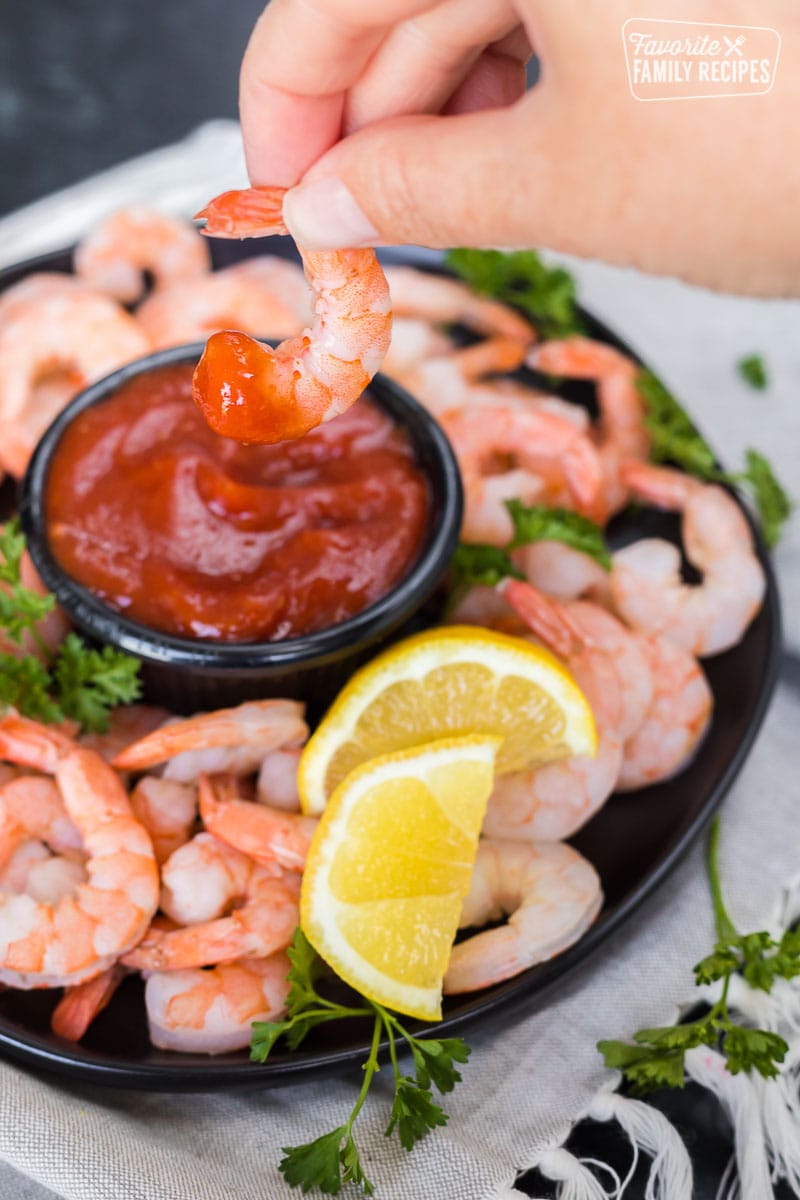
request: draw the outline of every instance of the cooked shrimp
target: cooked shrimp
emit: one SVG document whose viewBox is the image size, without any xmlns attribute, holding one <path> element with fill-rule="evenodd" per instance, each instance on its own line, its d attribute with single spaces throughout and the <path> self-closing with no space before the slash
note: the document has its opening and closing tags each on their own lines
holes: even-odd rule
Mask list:
<svg viewBox="0 0 800 1200">
<path fill-rule="evenodd" d="M 271 443 L 296 438 L 348 408 L 360 396 L 382 362 L 389 345 L 391 330 L 390 289 L 373 250 L 309 251 L 299 247 L 307 279 L 316 299 L 314 327 L 280 344 L 275 351 L 245 334 L 227 331 L 211 335 L 194 375 L 194 398 L 214 431 L 247 442 Z M 287 232 L 281 213 L 285 189 L 264 187 L 226 193 L 212 200 L 200 216 L 206 218 L 205 234 L 235 238 Z"/>
<path fill-rule="evenodd" d="M 137 783 L 130 796 L 131 807 L 136 818 L 146 829 L 152 841 L 156 860 L 160 865 L 176 850 L 188 841 L 196 821 L 198 810 L 197 792 L 194 785 L 145 774 Z"/>
<path fill-rule="evenodd" d="M 594 558 L 560 542 L 543 540 L 518 548 L 512 555 L 514 562 L 524 573 L 528 582 L 541 591 L 558 600 L 569 600 L 585 597 L 607 608 L 611 604 L 610 575 Z"/>
<path fill-rule="evenodd" d="M 281 749 L 269 753 L 262 762 L 256 784 L 256 798 L 258 802 L 274 809 L 297 812 L 300 807 L 297 778 L 300 758 L 302 751 L 300 747 Z"/>
<path fill-rule="evenodd" d="M 75 896 L 80 885 L 86 881 L 88 876 L 83 859 L 68 855 L 48 855 L 48 857 L 31 864 L 28 870 L 24 886 L 20 890 L 37 903 L 55 906 L 64 898 Z"/>
<path fill-rule="evenodd" d="M 478 295 L 464 283 L 438 274 L 400 265 L 386 265 L 385 272 L 390 291 L 393 311 L 399 315 L 421 318 L 431 322 L 448 325 L 458 323 L 478 333 L 491 336 L 496 335 L 514 339 L 528 345 L 536 336 L 535 330 L 523 317 L 510 307 L 497 301 Z"/>
<path fill-rule="evenodd" d="M 268 753 L 279 748 L 301 744 L 308 736 L 308 728 L 302 717 L 303 705 L 294 701 L 280 700 L 249 701 L 236 707 L 198 715 L 164 725 L 116 755 L 113 765 L 120 770 L 145 770 L 162 762 L 167 762 L 163 777 L 182 782 L 194 782 L 202 772 L 216 773 L 229 771 L 235 774 L 246 775 L 258 769 Z"/>
<path fill-rule="evenodd" d="M 203 339 L 220 330 L 234 328 L 265 338 L 282 338 L 296 334 L 303 328 L 304 322 L 287 302 L 265 288 L 257 274 L 246 270 L 248 263 L 205 275 L 203 279 L 178 284 L 155 293 L 138 308 L 136 316 L 155 348 L 164 348 Z"/>
<path fill-rule="evenodd" d="M 471 407 L 517 407 L 530 408 L 537 394 L 531 391 L 527 393 L 525 403 L 519 399 L 520 387 L 500 390 L 499 385 L 513 381 L 487 380 L 486 376 L 513 370 L 524 360 L 525 345 L 518 340 L 497 335 L 463 348 L 452 349 L 447 353 L 419 361 L 394 375 L 437 419 L 450 410 Z"/>
<path fill-rule="evenodd" d="M 162 866 L 161 910 L 179 925 L 189 925 L 213 920 L 222 915 L 246 894 L 254 861 L 207 832 L 201 832 L 175 851 Z"/>
<path fill-rule="evenodd" d="M 84 387 L 126 363 L 149 352 L 151 344 L 137 322 L 110 298 L 91 292 L 55 291 L 23 306 L 0 325 L 0 425 L 4 433 L 0 446 L 0 463 L 14 475 L 21 475 L 41 434 L 65 404 Z M 36 389 L 45 380 L 46 389 Z"/>
<path fill-rule="evenodd" d="M 530 770 L 496 778 L 482 829 L 488 836 L 536 841 L 558 840 L 572 835 L 600 809 L 614 789 L 622 762 L 623 744 L 638 728 L 653 697 L 653 685 L 649 665 L 639 640 L 610 615 L 585 602 L 562 605 L 525 584 L 512 580 L 503 586 L 503 594 L 539 638 L 562 657 L 586 695 L 594 714 L 598 735 L 598 751 L 594 757 L 575 757 Z"/>
<path fill-rule="evenodd" d="M 301 872 L 304 868 L 310 841 L 317 824 L 316 819 L 282 811 L 241 799 L 237 794 L 236 781 L 232 776 L 201 776 L 199 784 L 200 811 L 206 828 L 218 838 L 260 863 L 266 864 L 277 863 L 286 870 Z"/>
<path fill-rule="evenodd" d="M 78 853 L 82 848 L 82 837 L 76 823 L 69 817 L 59 789 L 52 780 L 43 776 L 24 775 L 0 786 L 0 864 L 6 863 L 18 846 L 32 838 L 37 838 L 57 853 L 72 851 Z"/>
<path fill-rule="evenodd" d="M 108 1005 L 127 972 L 120 965 L 114 965 L 92 979 L 67 989 L 51 1015 L 51 1029 L 56 1035 L 71 1041 L 79 1041 L 85 1034 L 94 1018 Z"/>
<path fill-rule="evenodd" d="M 33 304 L 57 294 L 74 296 L 93 290 L 83 281 L 70 274 L 58 272 L 34 272 L 5 290 L 0 295 L 0 323 L 10 320 Z"/>
<path fill-rule="evenodd" d="M 107 761 L 111 762 L 116 754 L 123 750 L 135 740 L 143 737 L 155 730 L 173 717 L 167 709 L 145 704 L 126 704 L 115 707 L 110 714 L 109 727 L 105 733 L 82 733 L 79 739 L 80 744 L 96 751 Z"/>
<path fill-rule="evenodd" d="M 210 269 L 210 253 L 192 225 L 184 221 L 142 206 L 134 206 L 113 212 L 83 238 L 75 251 L 74 268 L 77 275 L 99 290 L 127 303 L 138 300 L 145 288 L 145 272 L 154 277 L 157 286 L 196 279 L 205 275 Z"/>
<path fill-rule="evenodd" d="M 673 776 L 687 763 L 707 729 L 712 713 L 713 695 L 700 665 L 691 654 L 663 637 L 642 638 L 654 684 L 653 699 L 639 728 L 625 744 L 616 790 L 624 791 L 641 788 Z"/>
<path fill-rule="evenodd" d="M 123 965 L 146 971 L 179 970 L 216 964 L 244 957 L 268 955 L 289 945 L 298 921 L 298 885 L 276 874 L 274 869 L 251 863 L 249 876 L 242 897 L 243 904 L 228 915 L 168 931 L 151 928 L 142 942 L 122 957 Z"/>
<path fill-rule="evenodd" d="M 454 348 L 447 335 L 435 328 L 433 324 L 421 318 L 411 317 L 399 317 L 393 312 L 391 344 L 382 364 L 382 372 L 399 379 L 428 359 L 446 355 Z"/>
<path fill-rule="evenodd" d="M 26 890 L 26 884 L 31 868 L 36 864 L 50 858 L 50 851 L 47 845 L 41 840 L 34 838 L 29 838 L 19 843 L 10 855 L 0 867 L 0 892 L 21 892 Z"/>
<path fill-rule="evenodd" d="M 514 534 L 511 519 L 503 501 L 515 496 L 529 503 L 543 501 L 561 488 L 569 490 L 573 506 L 585 514 L 592 515 L 602 479 L 596 450 L 586 435 L 569 422 L 543 412 L 474 408 L 448 411 L 441 419 L 459 463 L 465 489 L 465 512 L 462 534 L 463 540 L 505 545 Z"/>
<path fill-rule="evenodd" d="M 530 966 L 548 960 L 571 945 L 591 926 L 601 908 L 603 897 L 599 877 L 590 863 L 569 846 L 560 843 L 526 844 L 516 842 L 483 840 L 479 844 L 469 893 L 463 904 L 460 927 L 479 926 L 508 915 L 508 924 L 476 934 L 453 947 L 444 981 L 444 992 L 450 994 L 479 989 L 516 975 Z"/>
<path fill-rule="evenodd" d="M 625 481 L 637 497 L 654 505 L 682 512 L 682 534 L 687 558 L 704 577 L 699 585 L 684 583 L 681 577 L 680 554 L 676 546 L 659 539 L 643 539 L 615 553 L 611 585 L 615 608 L 633 628 L 662 635 L 695 655 L 712 656 L 738 644 L 761 605 L 765 588 L 765 575 L 755 553 L 749 526 L 735 499 L 720 486 L 703 483 L 679 471 L 631 462 L 622 470 Z"/>
<path fill-rule="evenodd" d="M 250 958 L 217 966 L 210 970 L 186 970 L 150 974 L 145 987 L 145 998 L 151 1042 L 159 1048 L 181 1052 L 216 1054 L 237 1050 L 250 1045 L 253 1021 L 278 1021 L 285 1013 L 289 987 L 287 976 L 290 964 L 285 954 L 280 952 L 264 958 Z"/>
<path fill-rule="evenodd" d="M 613 347 L 584 337 L 572 337 L 561 341 L 547 342 L 533 348 L 528 358 L 528 364 L 544 372 L 573 378 L 594 380 L 597 386 L 597 399 L 600 412 L 600 431 L 598 443 L 605 476 L 604 489 L 608 514 L 616 512 L 627 502 L 628 491 L 620 472 L 621 464 L 629 459 L 642 460 L 648 458 L 650 441 L 644 420 L 645 409 L 636 385 L 637 365 Z"/>
<path fill-rule="evenodd" d="M 74 896 L 65 896 L 55 905 L 37 903 L 27 894 L 0 896 L 0 980 L 20 988 L 65 986 L 79 983 L 102 972 L 142 937 L 158 904 L 158 874 L 149 837 L 132 815 L 125 791 L 115 773 L 99 756 L 49 728 L 15 715 L 0 719 L 0 756 L 54 775 L 68 816 L 79 829 L 86 859 L 87 882 L 79 885 Z"/>
</svg>

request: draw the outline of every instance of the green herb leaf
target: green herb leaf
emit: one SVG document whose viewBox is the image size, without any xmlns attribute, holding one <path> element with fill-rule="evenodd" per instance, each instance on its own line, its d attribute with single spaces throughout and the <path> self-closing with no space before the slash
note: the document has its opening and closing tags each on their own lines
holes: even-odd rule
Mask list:
<svg viewBox="0 0 800 1200">
<path fill-rule="evenodd" d="M 726 977 L 739 966 L 739 957 L 726 946 L 718 944 L 714 952 L 702 960 L 694 968 L 696 985 L 706 985 Z"/>
<path fill-rule="evenodd" d="M 507 551 L 501 548 L 489 545 L 477 543 L 473 544 L 460 544 L 456 549 L 450 563 L 453 594 L 459 594 L 474 586 L 494 586 L 506 577 L 524 579 L 524 575 L 513 563 Z"/>
<path fill-rule="evenodd" d="M 21 571 L 21 562 L 25 547 L 25 538 L 21 531 L 19 518 L 15 516 L 6 523 L 4 527 L 0 528 L 0 582 L 12 585 L 19 584 Z"/>
<path fill-rule="evenodd" d="M 685 1050 L 701 1044 L 708 1044 L 709 1038 L 716 1041 L 716 1032 L 712 1021 L 706 1016 L 696 1021 L 665 1027 L 652 1028 L 639 1030 L 634 1036 L 635 1042 L 662 1049 L 680 1049 Z"/>
<path fill-rule="evenodd" d="M 534 250 L 508 252 L 462 248 L 449 251 L 445 257 L 446 264 L 476 291 L 514 306 L 522 311 L 535 323 L 543 338 L 556 338 L 583 331 L 577 311 L 575 282 L 569 272 L 560 267 L 548 268 Z"/>
<path fill-rule="evenodd" d="M 621 1070 L 635 1092 L 639 1094 L 658 1088 L 682 1087 L 684 1083 L 684 1050 L 680 1048 L 657 1050 L 647 1047 L 632 1046 L 621 1041 L 605 1040 L 597 1043 L 597 1048 L 603 1056 L 607 1067 Z"/>
<path fill-rule="evenodd" d="M 396 1126 L 402 1147 L 410 1151 L 414 1145 L 436 1127 L 446 1125 L 448 1118 L 441 1108 L 433 1100 L 430 1090 L 419 1087 L 416 1081 L 406 1076 L 398 1076 L 395 1082 L 395 1093 L 389 1121 L 385 1135 L 390 1137 Z"/>
<path fill-rule="evenodd" d="M 31 631 L 36 638 L 36 624 L 54 608 L 55 602 L 54 597 L 48 594 L 42 595 L 23 585 L 21 578 L 21 567 L 25 544 L 25 538 L 21 531 L 18 517 L 14 517 L 0 531 L 0 585 L 6 585 L 0 588 L 0 626 L 11 641 L 20 645 L 25 631 Z"/>
<path fill-rule="evenodd" d="M 311 1142 L 294 1147 L 282 1147 L 284 1156 L 278 1167 L 291 1186 L 299 1186 L 304 1193 L 316 1187 L 326 1194 L 338 1194 L 344 1182 L 350 1180 L 362 1184 L 367 1195 L 374 1191 L 363 1173 L 349 1127 L 343 1125 Z M 342 1166 L 346 1173 L 343 1178 Z"/>
<path fill-rule="evenodd" d="M 290 989 L 287 1001 L 287 1009 L 290 1016 L 299 1015 L 305 1006 L 318 1003 L 319 997 L 315 987 L 315 982 L 319 975 L 321 963 L 319 958 L 300 927 L 294 933 L 292 941 L 286 952 L 291 965 L 287 977 L 290 984 Z"/>
<path fill-rule="evenodd" d="M 543 505 L 528 506 L 518 499 L 511 499 L 504 502 L 514 525 L 514 534 L 508 550 L 542 540 L 557 541 L 591 557 L 609 572 L 612 565 L 611 555 L 605 542 L 601 527 L 583 515 L 560 507 L 551 508 Z"/>
<path fill-rule="evenodd" d="M 51 723 L 62 721 L 65 715 L 50 695 L 50 676 L 45 666 L 33 656 L 18 657 L 0 652 L 0 706 L 13 706 L 21 713 L 35 720 Z"/>
<path fill-rule="evenodd" d="M 645 423 L 651 439 L 651 456 L 654 462 L 671 462 L 681 467 L 689 473 L 704 480 L 718 480 L 720 473 L 715 462 L 714 453 L 679 403 L 658 378 L 650 370 L 640 370 L 636 378 L 636 385 L 645 406 Z"/>
<path fill-rule="evenodd" d="M 410 1044 L 415 1065 L 417 1085 L 424 1089 L 429 1088 L 432 1083 L 441 1094 L 449 1093 L 461 1079 L 461 1075 L 454 1064 L 467 1062 L 472 1049 L 460 1038 L 438 1039 L 423 1039 L 411 1038 Z"/>
<path fill-rule="evenodd" d="M 779 482 L 768 460 L 753 448 L 746 450 L 746 470 L 741 477 L 751 488 L 755 506 L 759 516 L 764 539 L 769 548 L 773 548 L 779 541 L 783 525 L 793 511 L 793 504 L 785 490 Z"/>
<path fill-rule="evenodd" d="M 767 1078 L 775 1078 L 778 1074 L 778 1066 L 784 1059 L 789 1048 L 784 1039 L 774 1032 L 731 1025 L 724 1036 L 723 1048 L 728 1070 L 733 1074 L 743 1071 L 755 1071 Z"/>
<path fill-rule="evenodd" d="M 69 633 L 61 645 L 53 668 L 54 690 L 59 704 L 66 715 L 80 722 L 85 730 L 103 732 L 108 729 L 110 710 L 120 704 L 133 702 L 140 694 L 139 661 L 107 645 L 99 650 L 89 648 L 75 633 Z"/>
<path fill-rule="evenodd" d="M 768 384 L 766 365 L 762 356 L 758 354 L 753 354 L 741 359 L 737 365 L 739 373 L 744 380 L 753 388 L 759 390 L 764 390 Z"/>
</svg>

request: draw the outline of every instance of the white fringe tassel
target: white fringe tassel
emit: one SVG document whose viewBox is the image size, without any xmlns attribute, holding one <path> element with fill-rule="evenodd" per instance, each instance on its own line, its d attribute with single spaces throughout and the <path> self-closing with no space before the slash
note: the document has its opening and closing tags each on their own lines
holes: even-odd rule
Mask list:
<svg viewBox="0 0 800 1200">
<path fill-rule="evenodd" d="M 751 1025 L 779 1033 L 791 1047 L 776 1079 L 767 1080 L 755 1073 L 729 1074 L 723 1056 L 703 1046 L 686 1052 L 685 1065 L 688 1077 L 715 1094 L 733 1125 L 735 1154 L 720 1184 L 717 1200 L 774 1200 L 773 1184 L 784 1179 L 796 1195 L 800 1196 L 800 978 L 775 980 L 770 994 L 750 987 L 740 976 L 731 979 L 728 994 L 728 1010 Z M 641 1151 L 653 1158 L 644 1200 L 692 1200 L 692 1171 L 690 1157 L 678 1133 L 664 1115 L 647 1104 L 605 1089 L 598 1093 L 584 1115 L 598 1121 L 617 1121 L 631 1142 L 634 1158 L 624 1181 L 607 1165 L 591 1159 L 579 1159 L 564 1149 L 546 1151 L 536 1164 L 541 1173 L 557 1183 L 557 1200 L 621 1200 L 636 1171 Z M 784 891 L 770 927 L 776 939 L 800 917 L 800 875 Z M 712 1004 L 720 994 L 719 984 L 702 989 L 700 994 Z M 607 1173 L 614 1182 L 609 1191 L 590 1167 Z"/>
</svg>

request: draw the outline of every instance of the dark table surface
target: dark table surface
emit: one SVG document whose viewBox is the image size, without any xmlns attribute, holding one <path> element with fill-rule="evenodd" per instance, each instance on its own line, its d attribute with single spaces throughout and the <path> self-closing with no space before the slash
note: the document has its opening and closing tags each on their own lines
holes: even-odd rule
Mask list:
<svg viewBox="0 0 800 1200">
<path fill-rule="evenodd" d="M 4 213 L 124 159 L 178 139 L 202 121 L 217 116 L 235 116 L 239 64 L 249 33 L 262 5 L 259 0 L 240 0 L 224 6 L 215 0 L 139 0 L 135 5 L 117 0 L 1 0 L 0 19 L 0 213 Z M 674 1121 L 689 1146 L 695 1166 L 697 1200 L 712 1200 L 731 1152 L 730 1129 L 716 1102 L 693 1084 L 682 1092 L 660 1093 L 653 1101 Z M 576 1128 L 568 1145 L 575 1154 L 606 1160 L 624 1175 L 631 1160 L 627 1144 L 613 1127 L 586 1122 Z M 533 1196 L 553 1196 L 553 1187 L 532 1171 L 519 1184 Z M 626 1195 L 631 1200 L 643 1199 L 646 1173 L 640 1170 Z"/>
</svg>

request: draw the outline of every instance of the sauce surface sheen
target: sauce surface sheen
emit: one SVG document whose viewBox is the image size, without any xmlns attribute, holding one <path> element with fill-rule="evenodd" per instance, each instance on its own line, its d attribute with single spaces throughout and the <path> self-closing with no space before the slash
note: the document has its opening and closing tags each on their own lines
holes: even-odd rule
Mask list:
<svg viewBox="0 0 800 1200">
<path fill-rule="evenodd" d="M 50 547 L 64 570 L 112 607 L 146 626 L 179 636 L 228 641 L 278 640 L 305 634 L 345 621 L 384 595 L 408 573 L 421 549 L 428 511 L 428 489 L 406 433 L 365 396 L 343 414 L 296 441 L 264 446 L 244 445 L 211 432 L 192 401 L 192 365 L 162 367 L 126 382 L 113 397 L 82 412 L 65 431 L 53 456 L 45 496 Z"/>
</svg>

